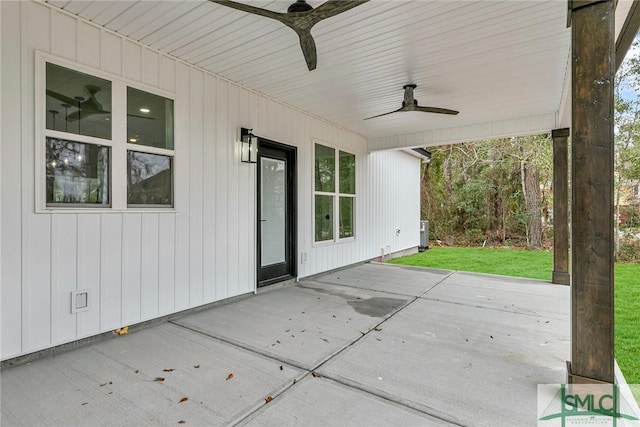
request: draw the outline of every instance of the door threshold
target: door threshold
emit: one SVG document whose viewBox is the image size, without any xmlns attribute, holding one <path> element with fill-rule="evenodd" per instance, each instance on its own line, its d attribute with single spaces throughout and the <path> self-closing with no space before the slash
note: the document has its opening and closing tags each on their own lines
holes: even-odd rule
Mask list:
<svg viewBox="0 0 640 427">
<path fill-rule="evenodd" d="M 297 282 L 297 278 L 288 274 L 287 276 L 283 276 L 267 280 L 258 284 L 258 287 L 256 293 L 261 293 L 272 290 L 277 289 L 288 286 L 295 285 Z"/>
</svg>

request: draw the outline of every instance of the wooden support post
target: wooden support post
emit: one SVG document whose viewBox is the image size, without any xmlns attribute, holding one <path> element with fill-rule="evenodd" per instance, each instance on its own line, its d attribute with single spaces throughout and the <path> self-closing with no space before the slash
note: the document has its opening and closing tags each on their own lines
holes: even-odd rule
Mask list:
<svg viewBox="0 0 640 427">
<path fill-rule="evenodd" d="M 571 260 L 571 287 L 572 309 L 571 360 L 567 380 L 572 383 L 614 382 L 614 222 L 613 200 L 614 178 L 614 147 L 613 116 L 615 51 L 614 28 L 615 0 L 606 0 L 599 2 L 586 2 L 572 9 L 572 148 L 571 171 L 572 182 L 571 219 L 572 253 Z"/>
<path fill-rule="evenodd" d="M 552 131 L 553 147 L 553 219 L 554 241 L 554 262 L 552 278 L 552 283 L 566 285 L 570 285 L 569 264 L 569 241 L 568 198 L 568 138 L 570 133 L 568 128 L 556 129 Z"/>
</svg>

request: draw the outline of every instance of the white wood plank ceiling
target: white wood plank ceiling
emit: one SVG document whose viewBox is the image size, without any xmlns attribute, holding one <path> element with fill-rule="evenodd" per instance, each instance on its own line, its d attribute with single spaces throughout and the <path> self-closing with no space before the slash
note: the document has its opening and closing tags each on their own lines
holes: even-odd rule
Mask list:
<svg viewBox="0 0 640 427">
<path fill-rule="evenodd" d="M 479 128 L 498 121 L 521 121 L 533 117 L 556 117 L 560 106 L 570 46 L 570 32 L 566 27 L 566 0 L 506 1 L 488 1 L 374 0 L 318 23 L 312 30 L 318 53 L 317 70 L 308 71 L 295 33 L 277 21 L 228 8 L 205 0 L 163 1 L 72 1 L 49 0 L 51 4 L 164 52 L 364 135 L 371 139 L 434 132 L 445 129 Z M 415 96 L 420 105 L 460 110 L 459 116 L 404 112 L 369 120 L 365 118 L 400 108 L 403 97 L 403 84 L 416 83 Z M 284 13 L 291 1 L 274 1 L 238 0 L 262 8 Z M 412 138 L 412 145 L 425 145 L 425 140 Z M 312 0 L 308 3 L 316 7 L 324 2 Z"/>
</svg>

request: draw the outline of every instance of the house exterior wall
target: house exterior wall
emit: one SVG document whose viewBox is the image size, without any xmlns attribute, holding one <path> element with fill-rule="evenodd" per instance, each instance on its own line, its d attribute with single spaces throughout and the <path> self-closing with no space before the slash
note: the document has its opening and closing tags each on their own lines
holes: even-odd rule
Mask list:
<svg viewBox="0 0 640 427">
<path fill-rule="evenodd" d="M 201 305 L 254 291 L 256 282 L 256 167 L 239 162 L 239 127 L 251 127 L 258 136 L 298 147 L 298 274 L 299 278 L 379 256 L 381 247 L 386 253 L 418 246 L 420 160 L 403 152 L 367 153 L 366 138 L 186 64 L 40 2 L 22 2 L 0 2 L 1 58 L 0 222 L 1 356 L 4 360 Z M 36 51 L 82 66 L 175 95 L 175 158 L 174 176 L 175 210 L 42 212 L 37 209 L 36 160 L 40 132 L 36 125 Z M 313 243 L 313 147 L 314 141 L 356 154 L 356 239 L 326 245 Z M 73 314 L 70 310 L 71 290 L 90 289 L 91 310 Z"/>
</svg>

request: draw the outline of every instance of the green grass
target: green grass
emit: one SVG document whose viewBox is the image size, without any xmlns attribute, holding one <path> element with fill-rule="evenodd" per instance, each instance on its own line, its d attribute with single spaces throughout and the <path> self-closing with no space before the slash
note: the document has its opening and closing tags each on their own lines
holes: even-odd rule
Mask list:
<svg viewBox="0 0 640 427">
<path fill-rule="evenodd" d="M 437 247 L 424 252 L 389 261 L 392 263 L 462 271 L 487 273 L 547 280 L 551 280 L 553 265 L 553 254 L 549 251 L 512 249 L 478 248 L 456 247 Z"/>
<path fill-rule="evenodd" d="M 640 264 L 616 264 L 615 269 L 615 356 L 628 384 L 640 384 L 640 283 L 638 279 L 640 275 Z M 640 401 L 640 395 L 635 397 Z"/>
<path fill-rule="evenodd" d="M 546 280 L 551 280 L 553 265 L 553 253 L 548 251 L 513 249 L 437 247 L 424 252 L 390 261 L 391 263 L 462 271 L 486 273 Z M 640 264 L 616 264 L 615 271 L 615 356 L 628 384 L 640 384 Z"/>
</svg>

